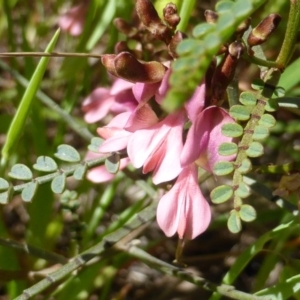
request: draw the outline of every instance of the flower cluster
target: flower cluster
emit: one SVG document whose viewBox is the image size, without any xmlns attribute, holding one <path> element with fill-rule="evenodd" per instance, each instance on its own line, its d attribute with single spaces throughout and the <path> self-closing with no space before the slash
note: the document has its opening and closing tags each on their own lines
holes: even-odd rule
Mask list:
<svg viewBox="0 0 300 300">
<path fill-rule="evenodd" d="M 109 73 L 117 77 L 111 89 L 98 88 L 82 103 L 86 122 L 95 122 L 101 119 L 110 111 L 116 116 L 105 126 L 98 128 L 97 132 L 104 141 L 98 151 L 103 154 L 120 151 L 128 153 L 128 158 L 122 159 L 121 168 L 125 167 L 129 162 L 136 168 L 142 168 L 143 174 L 153 172 L 153 184 L 158 184 L 176 179 L 174 185 L 159 201 L 157 213 L 157 223 L 167 236 L 172 236 L 177 232 L 180 239 L 192 239 L 205 231 L 211 221 L 211 213 L 210 208 L 200 189 L 198 179 L 198 167 L 202 168 L 208 172 L 212 172 L 214 164 L 223 158 L 218 153 L 219 144 L 226 142 L 231 142 L 231 138 L 222 135 L 221 128 L 225 123 L 233 123 L 234 121 L 223 108 L 211 104 L 207 90 L 208 84 L 202 82 L 182 108 L 171 114 L 165 115 L 160 107 L 169 88 L 169 79 L 172 69 L 169 62 L 161 63 L 157 61 L 144 62 L 135 58 L 134 54 L 129 51 L 121 51 L 120 53 L 103 55 L 102 62 Z M 166 25 L 159 19 L 150 1 L 136 1 L 137 12 L 143 24 L 154 36 L 167 44 L 170 55 L 174 57 L 176 53 L 172 50 L 174 45 L 183 35 L 173 30 L 179 21 L 174 6 L 168 6 L 168 10 L 164 11 Z M 112 175 L 106 177 L 103 167 L 91 171 L 89 178 L 94 181 L 98 182 L 110 179 Z M 234 157 L 225 157 L 229 160 Z"/>
</svg>

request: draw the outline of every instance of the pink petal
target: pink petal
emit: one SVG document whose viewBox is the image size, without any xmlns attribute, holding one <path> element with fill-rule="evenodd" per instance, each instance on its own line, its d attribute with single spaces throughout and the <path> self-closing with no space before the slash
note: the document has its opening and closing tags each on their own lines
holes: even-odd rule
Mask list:
<svg viewBox="0 0 300 300">
<path fill-rule="evenodd" d="M 138 83 L 135 83 L 132 89 L 133 93 L 135 97 L 138 102 L 145 102 L 149 100 L 155 93 L 160 84 L 160 82 L 150 84 L 145 83 L 141 83 L 137 82 Z"/>
<path fill-rule="evenodd" d="M 187 103 L 186 101 L 185 108 L 186 108 L 189 119 L 194 123 L 196 119 L 196 118 L 203 109 L 205 104 L 205 84 L 201 84 L 201 85 L 197 87 L 194 93 Z"/>
<path fill-rule="evenodd" d="M 123 92 L 125 90 L 131 90 L 134 85 L 134 84 L 128 81 L 118 78 L 117 78 L 114 82 L 111 88 L 110 93 L 112 95 L 116 95 L 121 92 Z"/>
<path fill-rule="evenodd" d="M 77 36 L 81 34 L 83 30 L 85 18 L 87 10 L 87 7 L 85 3 L 84 3 L 70 9 L 67 13 L 61 16 L 60 17 L 58 23 L 60 27 L 63 31 L 69 32 L 72 36 Z"/>
<path fill-rule="evenodd" d="M 222 135 L 221 128 L 225 123 L 233 123 L 233 120 L 224 109 L 215 106 L 211 106 L 202 111 L 198 116 L 189 130 L 186 141 L 181 154 L 180 160 L 183 167 L 197 161 L 197 164 L 206 170 L 212 173 L 213 165 L 220 160 L 230 160 L 234 157 L 219 156 L 218 149 L 221 143 L 233 141 L 229 138 Z"/>
<path fill-rule="evenodd" d="M 165 74 L 155 94 L 155 99 L 157 102 L 157 103 L 161 104 L 170 86 L 169 83 L 169 78 L 171 74 L 171 69 L 168 69 Z"/>
<path fill-rule="evenodd" d="M 114 102 L 114 98 L 109 95 L 109 90 L 105 88 L 96 88 L 83 102 L 82 110 L 85 112 L 84 118 L 87 123 L 94 123 L 100 120 L 107 115 L 111 106 Z"/>
<path fill-rule="evenodd" d="M 126 148 L 128 143 L 129 138 L 132 134 L 133 133 L 124 130 L 120 130 L 120 131 L 114 133 L 113 136 L 112 136 L 103 142 L 99 148 L 99 152 L 104 153 L 114 152 L 122 150 Z"/>
<path fill-rule="evenodd" d="M 169 238 L 177 232 L 180 239 L 186 238 L 189 239 L 193 239 L 206 230 L 211 220 L 211 213 L 209 205 L 201 193 L 197 179 L 197 169 L 194 164 L 183 169 L 171 190 L 164 195 L 159 202 L 157 210 L 157 221 L 159 226 Z"/>
<path fill-rule="evenodd" d="M 131 115 L 128 120 L 124 128 L 128 131 L 133 132 L 137 130 L 148 128 L 153 125 L 157 123 L 158 123 L 158 119 L 155 113 L 152 109 L 147 103 L 143 104 L 141 103 Z"/>
<path fill-rule="evenodd" d="M 91 181 L 95 183 L 100 183 L 109 181 L 113 179 L 116 175 L 111 173 L 107 171 L 106 167 L 103 165 L 94 168 L 89 171 L 88 170 L 87 178 Z M 124 158 L 120 160 L 120 170 L 124 169 L 130 162 L 129 158 Z M 86 157 L 85 160 L 94 158 L 101 157 L 101 153 L 100 155 L 95 153 L 89 152 L 88 152 Z"/>
<path fill-rule="evenodd" d="M 182 110 L 166 117 L 164 120 L 146 129 L 139 130 L 133 133 L 129 140 L 127 150 L 133 165 L 137 168 L 139 168 L 144 165 L 144 172 L 148 172 L 154 169 L 154 181 L 157 183 L 175 178 L 179 173 L 181 169 L 179 158 L 179 153 L 182 147 L 182 131 L 185 120 L 185 114 Z"/>
</svg>

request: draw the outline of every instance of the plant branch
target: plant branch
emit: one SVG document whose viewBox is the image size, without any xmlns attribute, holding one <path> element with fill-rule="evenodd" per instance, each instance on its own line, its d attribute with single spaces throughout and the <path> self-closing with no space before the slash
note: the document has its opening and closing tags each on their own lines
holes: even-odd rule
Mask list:
<svg viewBox="0 0 300 300">
<path fill-rule="evenodd" d="M 59 52 L 52 52 L 48 53 L 42 52 L 0 52 L 0 57 L 80 57 L 97 58 L 99 59 L 103 56 L 99 54 L 83 53 L 75 53 L 69 52 L 71 53 Z"/>
<path fill-rule="evenodd" d="M 282 70 L 285 68 L 294 50 L 295 45 L 298 32 L 300 23 L 300 0 L 290 0 L 290 10 L 288 18 L 287 28 L 285 33 L 285 37 L 279 54 L 276 61 Z"/>
<path fill-rule="evenodd" d="M 51 262 L 56 263 L 64 264 L 68 262 L 68 259 L 61 255 L 51 252 L 29 245 L 26 243 L 20 243 L 16 241 L 13 240 L 0 238 L 0 245 L 14 249 L 46 260 Z"/>
<path fill-rule="evenodd" d="M 56 104 L 54 100 L 53 100 L 43 92 L 39 89 L 37 90 L 36 96 L 41 102 L 49 108 L 60 116 L 62 120 L 66 122 L 76 133 L 86 140 L 89 141 L 94 137 L 92 133 L 84 126 L 80 125 L 78 121 L 72 117 L 69 113 L 64 110 L 60 108 L 60 106 Z M 25 88 L 28 86 L 29 81 L 8 65 L 4 62 L 0 60 L 0 67 L 4 70 L 8 72 L 13 75 L 13 76 L 17 81 L 20 84 Z M 49 53 L 45 53 L 41 52 L 41 54 L 51 54 Z"/>
<path fill-rule="evenodd" d="M 28 289 L 24 290 L 22 294 L 14 300 L 27 300 L 36 295 L 65 277 L 84 265 L 86 263 L 92 259 L 102 254 L 106 251 L 110 251 L 117 242 L 124 238 L 134 230 L 152 220 L 155 216 L 157 203 L 153 202 L 151 205 L 139 212 L 131 222 L 119 229 L 112 233 L 105 236 L 102 241 L 97 244 L 84 252 L 75 257 L 68 263 L 61 267 L 60 269 L 49 274 L 42 280 Z M 256 299 L 262 299 L 261 297 Z"/>
<path fill-rule="evenodd" d="M 224 296 L 230 297 L 231 299 L 244 300 L 266 300 L 270 297 L 260 297 L 253 295 L 248 294 L 241 291 L 236 290 L 234 286 L 226 285 L 224 284 L 218 285 L 198 276 L 195 275 L 181 268 L 167 263 L 151 255 L 140 248 L 134 245 L 127 246 L 125 245 L 117 245 L 121 251 L 125 251 L 134 257 L 139 259 L 147 264 L 152 266 L 166 274 L 177 277 L 178 278 L 192 283 L 206 290 L 216 292 Z"/>
</svg>

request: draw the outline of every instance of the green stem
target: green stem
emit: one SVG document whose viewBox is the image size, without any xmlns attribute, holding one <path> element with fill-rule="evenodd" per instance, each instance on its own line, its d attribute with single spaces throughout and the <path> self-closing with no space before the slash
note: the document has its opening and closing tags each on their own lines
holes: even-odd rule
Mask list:
<svg viewBox="0 0 300 300">
<path fill-rule="evenodd" d="M 177 28 L 180 31 L 185 32 L 192 12 L 195 6 L 196 1 L 194 0 L 183 0 L 179 15 L 180 15 L 181 20 Z"/>
<path fill-rule="evenodd" d="M 276 61 L 277 63 L 280 67 L 280 69 L 284 69 L 286 66 L 294 50 L 295 45 L 298 32 L 300 23 L 300 0 L 290 0 L 290 10 L 288 19 L 287 28 L 285 33 L 285 37 L 279 54 Z"/>
<path fill-rule="evenodd" d="M 194 275 L 190 272 L 188 272 L 183 269 L 173 265 L 167 263 L 153 256 L 141 249 L 133 245 L 128 247 L 129 246 L 122 246 L 117 245 L 116 247 L 123 251 L 127 251 L 130 255 L 139 259 L 147 264 L 152 266 L 158 269 L 164 273 L 192 283 L 206 290 L 211 291 L 215 291 L 221 295 L 229 297 L 230 299 L 245 300 L 266 300 L 270 297 L 261 297 L 245 293 L 241 291 L 236 290 L 235 287 L 223 284 L 219 285 L 215 284 L 204 278 Z"/>
<path fill-rule="evenodd" d="M 85 57 L 96 58 L 100 58 L 103 56 L 99 54 L 83 53 L 75 53 L 69 52 L 71 53 L 59 52 L 52 52 L 48 53 L 42 52 L 0 52 L 0 57 Z"/>
<path fill-rule="evenodd" d="M 98 256 L 106 251 L 110 252 L 113 248 L 113 245 L 118 242 L 129 234 L 135 229 L 139 227 L 152 220 L 155 216 L 157 203 L 155 202 L 149 206 L 142 211 L 138 213 L 132 221 L 121 228 L 110 234 L 106 236 L 97 244 L 79 255 L 75 257 L 68 263 L 63 266 L 58 270 L 53 272 L 48 275 L 42 280 L 36 284 L 29 288 L 23 291 L 22 295 L 18 296 L 15 300 L 27 300 L 40 293 L 47 288 L 56 283 L 84 265 L 85 263 Z"/>
<path fill-rule="evenodd" d="M 26 243 L 20 243 L 16 241 L 13 240 L 0 238 L 0 245 L 6 247 L 12 248 L 22 252 L 25 253 L 44 259 L 51 262 L 56 263 L 64 264 L 68 262 L 68 259 L 61 255 L 51 252 L 32 246 L 31 246 Z"/>
<path fill-rule="evenodd" d="M 89 141 L 94 137 L 92 133 L 84 126 L 83 126 L 67 112 L 61 108 L 58 104 L 47 95 L 38 88 L 36 95 L 37 98 L 45 105 L 60 116 L 62 120 L 66 122 L 69 126 L 72 129 L 80 136 L 86 140 Z M 15 78 L 17 82 L 25 88 L 29 85 L 29 81 L 8 65 L 0 60 L 0 68 L 10 73 Z M 45 54 L 42 51 L 41 56 Z M 46 53 L 47 55 L 52 53 Z"/>
</svg>

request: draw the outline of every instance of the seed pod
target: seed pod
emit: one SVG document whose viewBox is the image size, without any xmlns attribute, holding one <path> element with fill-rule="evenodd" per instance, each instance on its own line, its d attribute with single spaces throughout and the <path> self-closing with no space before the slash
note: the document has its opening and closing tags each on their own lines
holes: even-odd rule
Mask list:
<svg viewBox="0 0 300 300">
<path fill-rule="evenodd" d="M 268 37 L 272 34 L 279 24 L 281 20 L 281 16 L 277 14 L 271 14 L 268 16 L 263 20 L 253 29 L 248 37 L 247 41 L 249 46 L 251 47 L 257 45 L 259 45 L 266 41 Z"/>
</svg>

